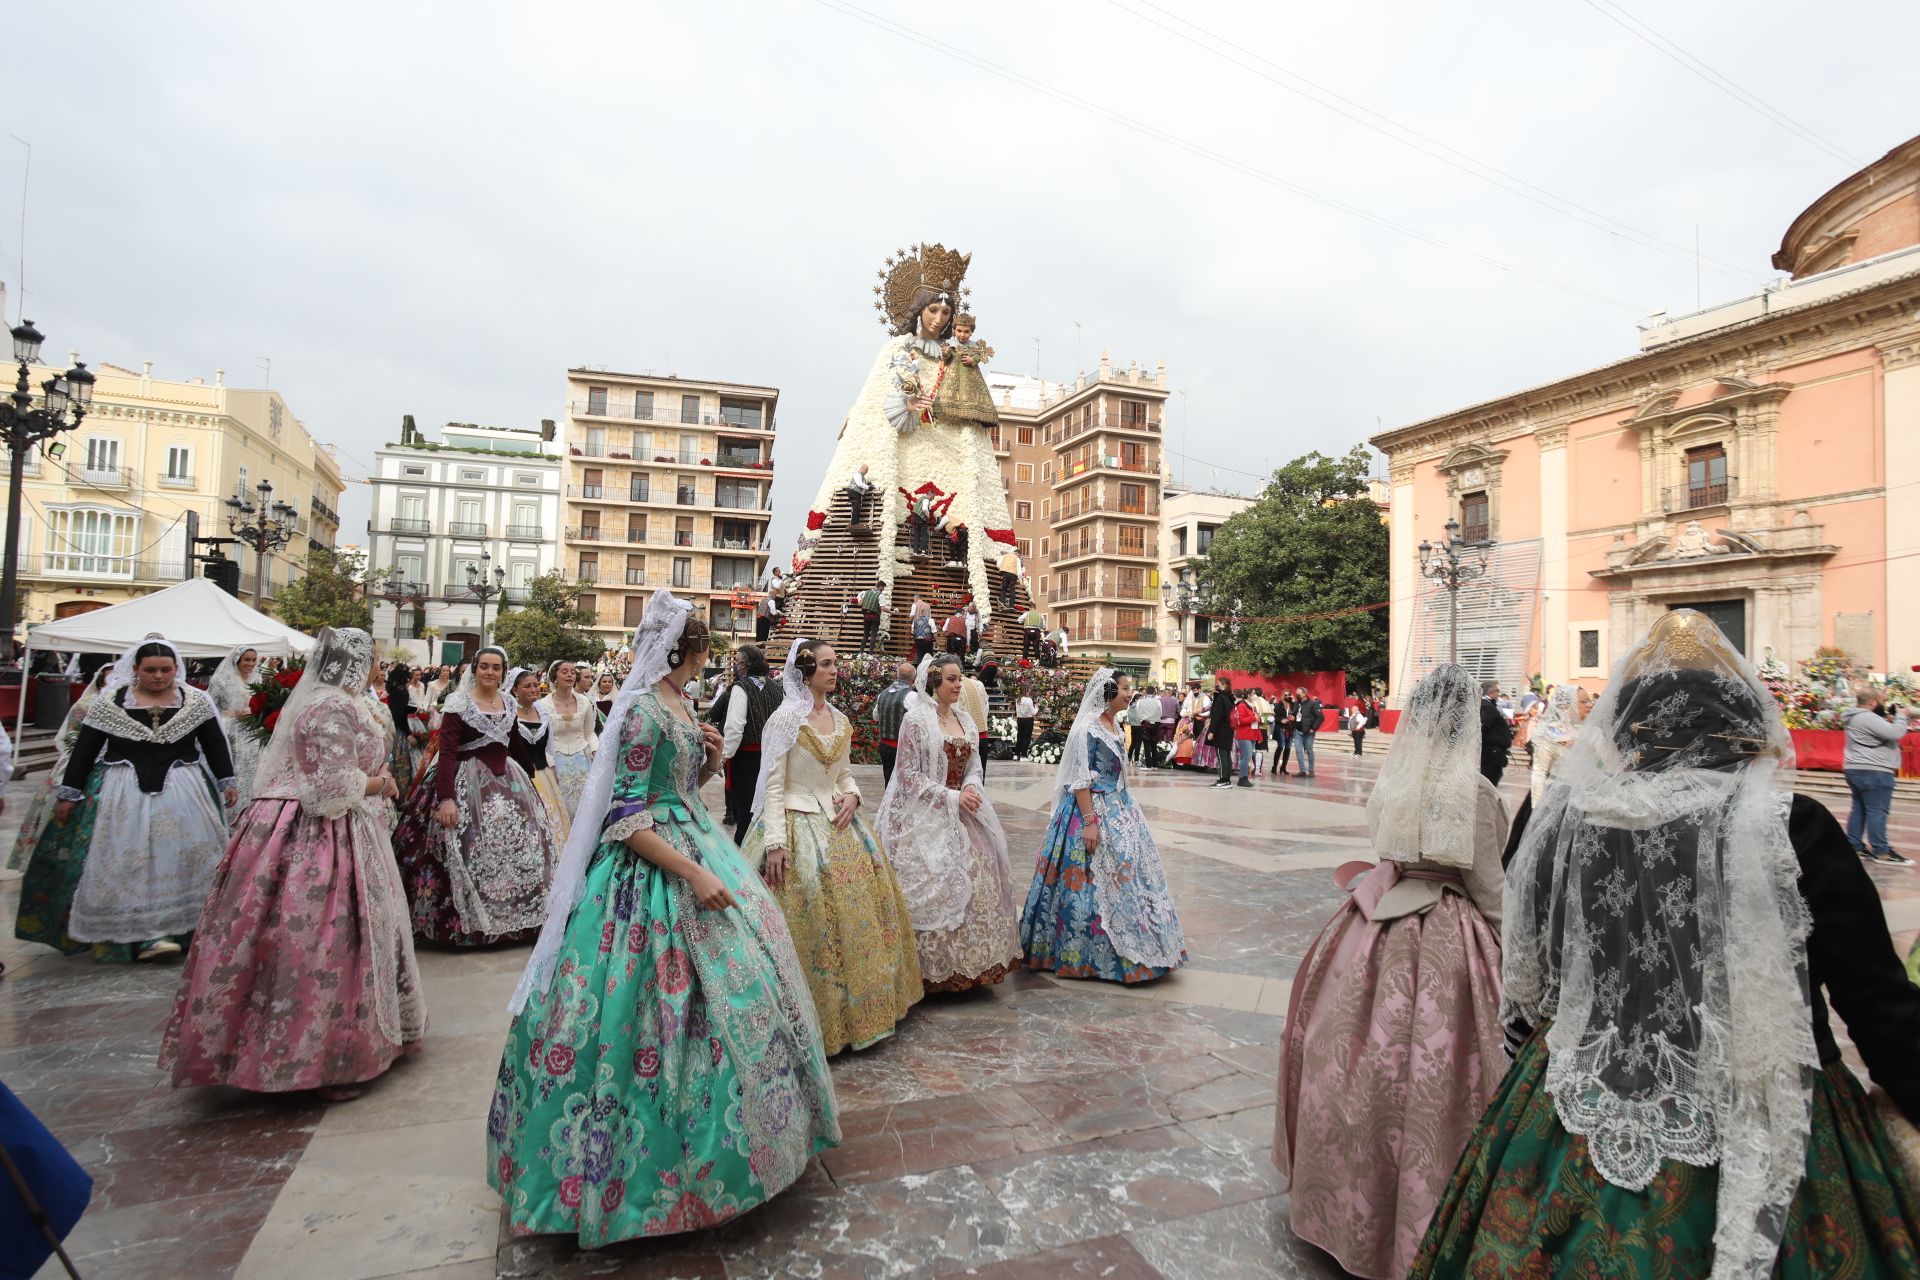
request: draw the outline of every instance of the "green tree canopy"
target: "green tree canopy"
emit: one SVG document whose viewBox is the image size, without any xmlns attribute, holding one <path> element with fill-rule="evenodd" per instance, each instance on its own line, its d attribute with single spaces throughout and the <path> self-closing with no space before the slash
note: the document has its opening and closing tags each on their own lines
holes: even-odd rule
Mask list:
<svg viewBox="0 0 1920 1280">
<path fill-rule="evenodd" d="M 308 552 L 304 575 L 280 590 L 270 602 L 272 610 L 284 624 L 311 635 L 326 627 L 352 627 L 371 631 L 372 617 L 366 594 L 366 555 L 361 551 L 314 548 Z"/>
<path fill-rule="evenodd" d="M 605 643 L 588 629 L 596 620 L 593 614 L 577 607 L 576 600 L 584 585 L 569 581 L 556 570 L 530 580 L 526 604 L 512 609 L 504 608 L 490 628 L 492 640 L 508 652 L 515 664 L 542 666 L 557 660 L 588 661 L 604 657 Z"/>
<path fill-rule="evenodd" d="M 1382 608 L 1327 619 L 1272 621 L 1377 604 L 1389 598 L 1389 533 L 1368 493 L 1369 456 L 1358 446 L 1341 459 L 1313 452 L 1277 469 L 1261 497 L 1219 527 L 1196 574 L 1206 613 L 1216 615 L 1206 658 L 1215 667 L 1273 674 L 1343 669 L 1358 682 L 1386 676 L 1389 650 L 1388 611 Z"/>
</svg>

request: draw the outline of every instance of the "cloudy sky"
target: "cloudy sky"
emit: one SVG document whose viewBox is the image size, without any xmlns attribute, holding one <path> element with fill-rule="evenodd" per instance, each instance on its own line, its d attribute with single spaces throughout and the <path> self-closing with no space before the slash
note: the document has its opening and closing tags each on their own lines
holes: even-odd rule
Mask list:
<svg viewBox="0 0 1920 1280">
<path fill-rule="evenodd" d="M 1756 291 L 1789 219 L 1827 187 L 1920 129 L 1910 86 L 1920 9 L 1909 0 L 1863 0 L 1835 27 L 1802 4 L 1555 0 L 1310 5 L 1191 0 L 997 0 L 913 6 L 862 0 L 738 0 L 734 3 L 142 3 L 12 5 L 0 126 L 33 145 L 25 296 L 52 349 L 185 378 L 224 368 L 232 384 L 272 382 L 357 477 L 402 416 L 526 426 L 561 413 L 565 367 L 582 363 L 780 387 L 776 549 L 789 546 L 840 420 L 881 338 L 868 291 L 887 251 L 926 238 L 972 251 L 974 302 L 1000 366 L 1060 380 L 1099 360 L 1166 362 L 1175 389 L 1167 439 L 1188 479 L 1236 489 L 1303 450 L 1342 450 L 1370 433 L 1631 353 L 1639 319 Z M 0 276 L 19 300 L 17 208 L 26 148 L 0 137 Z M 346 496 L 347 538 L 364 541 L 363 485 Z M 1759 101 L 1718 86 L 1688 55 Z"/>
</svg>

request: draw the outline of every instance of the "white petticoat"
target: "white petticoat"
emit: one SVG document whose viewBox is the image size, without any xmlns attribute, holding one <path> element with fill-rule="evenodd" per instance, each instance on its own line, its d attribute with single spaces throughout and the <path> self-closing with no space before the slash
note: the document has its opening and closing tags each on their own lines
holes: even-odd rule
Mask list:
<svg viewBox="0 0 1920 1280">
<path fill-rule="evenodd" d="M 68 934 L 79 941 L 137 943 L 195 930 L 227 843 L 227 824 L 203 766 L 186 762 L 169 770 L 161 793 L 150 795 L 141 791 L 131 763 L 105 763 L 91 841 L 72 905 Z"/>
</svg>

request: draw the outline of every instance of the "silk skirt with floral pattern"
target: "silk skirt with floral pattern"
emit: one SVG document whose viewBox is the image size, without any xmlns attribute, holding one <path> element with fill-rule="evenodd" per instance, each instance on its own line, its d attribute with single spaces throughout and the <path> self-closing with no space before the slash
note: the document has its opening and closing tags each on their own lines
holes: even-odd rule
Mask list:
<svg viewBox="0 0 1920 1280">
<path fill-rule="evenodd" d="M 699 907 L 685 881 L 659 869 L 617 841 L 598 847 L 546 991 L 534 993 L 510 1028 L 487 1124 L 488 1179 L 506 1202 L 510 1231 L 575 1235 L 582 1246 L 702 1229 L 730 1220 L 770 1198 L 797 1179 L 812 1156 L 839 1140 L 833 1089 L 805 985 L 779 905 L 704 811 L 667 801 L 655 807 L 653 830 L 721 879 L 739 905 L 715 912 Z"/>
<path fill-rule="evenodd" d="M 1291 1178 L 1290 1213 L 1294 1233 L 1331 1254 L 1351 1273 L 1374 1280 L 1403 1277 L 1476 1120 L 1498 1086 L 1507 1064 L 1500 1014 L 1500 946 L 1485 920 L 1467 898 L 1450 890 L 1425 913 L 1372 923 L 1352 900 L 1342 905 L 1311 947 L 1297 972 L 1280 1055 L 1274 1162 Z"/>
<path fill-rule="evenodd" d="M 404 895 L 389 843 L 371 809 L 360 805 L 339 819 L 320 819 L 291 799 L 264 798 L 251 804 L 232 838 L 201 917 L 197 944 L 188 955 L 159 1061 L 176 1086 L 222 1084 L 260 1092 L 280 1092 L 362 1082 L 381 1075 L 400 1055 L 417 1050 L 427 1024 Z"/>
<path fill-rule="evenodd" d="M 1528 1040 L 1473 1134 L 1413 1262 L 1410 1276 L 1510 1280 L 1586 1280 L 1590 1277 L 1704 1277 L 1711 1271 L 1719 1171 L 1668 1160 L 1645 1189 L 1635 1192 L 1609 1184 L 1593 1168 L 1584 1138 L 1567 1133 L 1544 1086 L 1548 1060 L 1544 1026 Z M 1860 1085 L 1843 1063 L 1833 1063 L 1815 1077 L 1805 1176 L 1790 1207 L 1773 1275 L 1776 1280 L 1881 1280 L 1920 1276 L 1920 1194 L 1902 1167 Z"/>
<path fill-rule="evenodd" d="M 558 852 L 547 807 L 518 766 L 496 776 L 479 760 L 462 760 L 455 793 L 460 822 L 452 829 L 443 828 L 434 816 L 438 803 L 434 779 L 444 762 L 437 752 L 421 771 L 393 833 L 393 845 L 416 936 L 436 942 L 465 946 L 522 941 L 535 936 L 544 918 L 545 893 Z"/>
<path fill-rule="evenodd" d="M 1111 894 L 1126 901 L 1133 920 L 1151 922 L 1156 944 L 1184 959 L 1180 926 L 1159 854 L 1141 811 L 1126 791 L 1092 792 L 1091 800 L 1108 857 L 1097 860 L 1086 851 L 1078 807 L 1072 794 L 1061 796 L 1041 848 L 1019 925 L 1026 968 L 1050 970 L 1065 978 L 1093 978 L 1133 985 L 1163 976 L 1176 966 L 1148 964 L 1121 954 L 1101 917 L 1095 881 L 1095 861 L 1112 867 L 1118 883 L 1109 887 Z"/>
<path fill-rule="evenodd" d="M 825 1053 L 830 1056 L 850 1046 L 862 1048 L 889 1034 L 924 993 L 910 911 L 872 828 L 857 811 L 846 829 L 835 828 L 828 814 L 790 810 L 785 816 L 788 870 L 781 888 L 772 891 L 783 913 L 814 1003 Z M 751 826 L 740 853 L 756 871 L 764 865 L 766 837 L 765 818 Z"/>
</svg>

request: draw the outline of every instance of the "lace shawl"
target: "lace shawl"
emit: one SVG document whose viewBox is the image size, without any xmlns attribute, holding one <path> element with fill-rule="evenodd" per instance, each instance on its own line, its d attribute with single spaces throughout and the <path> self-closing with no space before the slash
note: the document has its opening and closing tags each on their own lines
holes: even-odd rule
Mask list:
<svg viewBox="0 0 1920 1280">
<path fill-rule="evenodd" d="M 961 925 L 971 900 L 971 854 L 959 798 L 967 785 L 981 791 L 982 803 L 971 817 L 985 827 L 999 848 L 1005 848 L 1004 834 L 981 784 L 981 768 L 977 749 L 971 756 L 967 776 L 960 791 L 947 788 L 944 737 L 939 724 L 937 701 L 929 695 L 918 694 L 902 723 L 894 772 L 876 816 L 875 827 L 909 907 L 916 931 L 944 931 Z M 956 706 L 954 711 L 969 745 L 977 745 L 977 732 L 970 718 Z"/>
<path fill-rule="evenodd" d="M 1475 862 L 1480 752 L 1479 698 L 1472 677 L 1458 664 L 1440 664 L 1414 687 L 1366 807 L 1376 852 L 1385 858 L 1408 863 L 1423 860 L 1446 867 L 1470 868 Z"/>
</svg>

